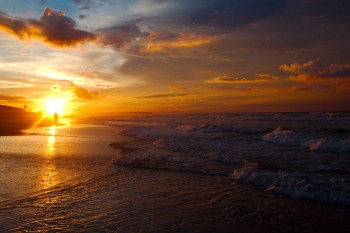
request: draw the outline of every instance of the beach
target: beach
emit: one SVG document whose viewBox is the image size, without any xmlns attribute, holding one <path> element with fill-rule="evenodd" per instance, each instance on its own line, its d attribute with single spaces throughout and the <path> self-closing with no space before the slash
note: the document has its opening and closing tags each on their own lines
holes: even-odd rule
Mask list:
<svg viewBox="0 0 350 233">
<path fill-rule="evenodd" d="M 308 120 L 309 114 L 269 115 L 254 114 L 232 115 L 201 115 L 121 117 L 114 116 L 91 118 L 67 125 L 43 127 L 23 131 L 24 135 L 0 137 L 0 231 L 5 232 L 42 231 L 84 232 L 88 231 L 137 232 L 346 232 L 350 225 L 348 156 L 346 140 L 348 129 L 346 113 L 331 116 L 319 112 L 320 122 L 327 123 L 327 137 L 321 132 L 307 134 L 317 127 Z M 337 145 L 342 142 L 343 147 L 320 147 L 300 148 L 297 144 L 296 139 L 305 143 L 318 137 Z M 295 144 L 285 146 L 287 135 Z M 303 129 L 302 138 L 298 133 Z M 333 129 L 339 131 L 330 134 Z M 339 132 L 340 124 L 343 131 Z"/>
</svg>

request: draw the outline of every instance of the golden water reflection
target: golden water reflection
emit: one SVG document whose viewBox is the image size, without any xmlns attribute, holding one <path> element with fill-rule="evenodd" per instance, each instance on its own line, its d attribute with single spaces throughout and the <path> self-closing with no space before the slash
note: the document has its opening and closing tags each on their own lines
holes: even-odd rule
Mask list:
<svg viewBox="0 0 350 233">
<path fill-rule="evenodd" d="M 46 148 L 47 154 L 47 156 L 54 156 L 56 151 L 55 145 L 56 141 L 56 138 L 57 126 L 51 126 L 49 133 L 51 135 L 48 137 L 47 150 Z"/>
<path fill-rule="evenodd" d="M 47 189 L 52 187 L 58 184 L 60 179 L 59 176 L 59 172 L 58 174 L 55 160 L 56 162 L 56 142 L 57 126 L 51 126 L 49 129 L 49 134 L 47 142 L 46 151 L 46 153 L 43 159 L 42 170 L 41 168 L 40 175 L 40 185 L 42 189 Z"/>
</svg>

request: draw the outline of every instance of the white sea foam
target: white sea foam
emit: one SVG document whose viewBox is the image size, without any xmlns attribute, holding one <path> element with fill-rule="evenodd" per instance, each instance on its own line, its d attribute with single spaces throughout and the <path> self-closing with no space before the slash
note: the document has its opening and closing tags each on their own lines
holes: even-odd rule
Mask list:
<svg viewBox="0 0 350 233">
<path fill-rule="evenodd" d="M 312 151 L 328 152 L 345 153 L 350 153 L 350 140 L 348 139 L 341 140 L 322 138 L 318 138 L 320 139 L 314 139 L 310 140 L 302 145 Z"/>
<path fill-rule="evenodd" d="M 127 136 L 136 137 L 147 140 L 154 149 L 179 153 L 186 155 L 187 171 L 197 171 L 198 161 L 206 160 L 216 169 L 223 167 L 231 166 L 232 178 L 241 182 L 247 182 L 265 187 L 269 191 L 273 191 L 297 198 L 303 198 L 340 204 L 349 204 L 350 175 L 348 169 L 350 165 L 350 142 L 349 138 L 350 126 L 350 114 L 346 113 L 285 113 L 213 114 L 183 115 L 167 115 L 118 121 L 118 118 L 114 122 L 110 119 L 109 124 L 125 128 L 123 134 Z M 161 167 L 165 164 L 167 169 L 179 171 L 179 161 L 174 157 L 160 158 L 146 157 L 159 153 L 155 151 L 145 155 L 142 160 L 124 157 L 118 161 L 134 166 Z M 205 170 L 207 174 L 218 174 L 217 170 L 212 173 L 208 165 Z"/>
<path fill-rule="evenodd" d="M 317 137 L 317 135 L 293 132 L 292 130 L 284 129 L 283 127 L 279 127 L 273 131 L 262 136 L 262 139 L 269 142 L 280 145 L 294 146 L 298 146 L 305 149 L 312 151 L 322 152 L 345 153 L 350 153 L 350 140 L 343 137 L 335 136 Z"/>
<path fill-rule="evenodd" d="M 330 175 L 328 176 L 317 175 L 309 176 L 308 174 L 298 173 L 278 172 L 266 170 L 259 170 L 254 167 L 249 166 L 233 171 L 231 178 L 235 180 L 254 184 L 265 187 L 267 191 L 270 191 L 282 194 L 295 198 L 304 198 L 324 202 L 349 205 L 350 203 L 350 178 L 341 178 Z"/>
</svg>

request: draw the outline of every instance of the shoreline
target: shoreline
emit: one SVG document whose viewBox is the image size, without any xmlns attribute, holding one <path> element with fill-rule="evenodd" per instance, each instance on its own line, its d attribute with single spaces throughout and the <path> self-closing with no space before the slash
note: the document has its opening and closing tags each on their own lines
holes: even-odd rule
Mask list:
<svg viewBox="0 0 350 233">
<path fill-rule="evenodd" d="M 90 231 L 117 230 L 125 232 L 159 231 L 176 232 L 182 231 L 191 232 L 231 232 L 235 230 L 241 232 L 330 232 L 344 232 L 350 225 L 348 219 L 350 207 L 290 198 L 268 192 L 260 187 L 232 180 L 224 176 L 192 172 L 202 170 L 206 164 L 200 163 L 199 159 L 195 162 L 202 167 L 187 166 L 188 155 L 153 148 L 152 140 L 145 140 L 120 134 L 120 127 L 92 124 L 91 126 L 63 127 L 55 140 L 58 150 L 65 137 L 72 151 L 65 155 L 59 153 L 55 154 L 40 154 L 34 159 L 24 155 L 19 157 L 13 156 L 4 159 L 11 159 L 19 175 L 22 169 L 32 169 L 37 176 L 37 184 L 42 188 L 35 195 L 29 193 L 27 198 L 16 199 L 12 202 L 0 203 L 0 216 L 4 222 L 2 230 L 33 231 L 49 231 L 59 228 L 66 232 L 83 228 Z M 120 162 L 130 162 L 127 158 L 135 159 L 135 167 L 111 163 L 111 158 L 116 158 L 119 150 L 129 156 L 123 158 Z M 43 135 L 42 141 L 50 145 L 52 135 Z M 12 217 L 22 215 L 24 221 L 20 222 Z M 94 147 L 101 146 L 97 153 L 92 155 Z M 155 164 L 162 169 L 146 169 Z M 72 146 L 72 139 L 78 139 L 76 146 Z M 28 185 L 33 185 L 33 180 L 28 178 Z M 15 183 L 24 179 L 13 179 Z M 90 217 L 96 219 L 92 224 Z M 150 159 L 142 156 L 151 155 Z M 24 224 L 31 221 L 32 225 Z M 100 152 L 103 147 L 106 152 Z M 72 128 L 76 128 L 73 134 Z"/>
</svg>

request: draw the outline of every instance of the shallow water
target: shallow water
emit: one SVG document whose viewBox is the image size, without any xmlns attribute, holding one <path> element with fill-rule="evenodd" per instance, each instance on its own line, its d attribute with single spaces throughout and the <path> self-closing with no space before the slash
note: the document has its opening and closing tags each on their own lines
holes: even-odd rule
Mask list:
<svg viewBox="0 0 350 233">
<path fill-rule="evenodd" d="M 117 136 L 116 130 L 112 130 L 108 127 L 88 125 L 80 126 L 57 126 L 38 128 L 34 130 L 27 131 L 25 136 L 6 136 L 0 137 L 0 187 L 0 201 L 8 200 L 26 195 L 60 185 L 65 185 L 100 174 L 108 173 L 111 168 L 109 161 L 115 151 L 107 145 L 112 141 L 118 139 L 122 141 L 123 139 Z"/>
<path fill-rule="evenodd" d="M 345 205 L 350 205 L 350 113 L 345 113 L 245 113 L 241 114 L 164 115 L 133 119 L 135 125 L 130 125 L 130 119 L 109 118 L 105 123 L 112 125 L 127 128 L 123 131 L 124 135 L 135 137 L 149 141 L 153 147 L 178 154 L 165 154 L 155 157 L 142 152 L 134 153 L 120 153 L 116 162 L 126 166 L 144 166 L 144 164 L 155 169 L 163 169 L 165 163 L 168 170 L 173 166 L 178 171 L 179 162 L 173 160 L 186 160 L 187 167 L 199 167 L 189 170 L 206 173 L 213 173 L 211 166 L 215 168 L 214 173 L 218 173 L 217 168 L 222 164 L 222 172 L 227 173 L 227 165 L 231 165 L 229 172 L 232 179 L 243 182 L 265 187 L 266 190 L 286 195 L 292 198 L 305 198 L 316 201 Z M 208 164 L 203 167 L 200 163 Z"/>
<path fill-rule="evenodd" d="M 240 169 L 241 163 L 224 163 L 202 157 L 194 157 L 191 153 L 175 152 L 153 143 L 153 141 L 137 140 L 119 135 L 120 130 L 125 129 L 125 125 L 116 127 L 89 125 L 72 126 L 56 128 L 56 133 L 52 135 L 52 128 L 44 128 L 33 131 L 27 136 L 0 137 L 0 218 L 0 232 L 49 231 L 85 232 L 90 231 L 137 232 L 322 232 L 346 232 L 350 225 L 350 208 L 345 205 L 336 205 L 313 201 L 295 199 L 269 191 L 262 187 L 235 180 L 231 175 L 232 169 Z M 129 131 L 132 126 L 148 127 L 155 124 L 143 121 L 138 123 L 127 122 Z M 123 167 L 118 165 L 118 161 L 124 161 Z M 113 147 L 108 145 L 113 142 L 117 142 Z M 55 140 L 52 146 L 52 136 Z M 150 136 L 153 132 L 148 130 Z M 129 156 L 134 156 L 131 161 Z"/>
</svg>

